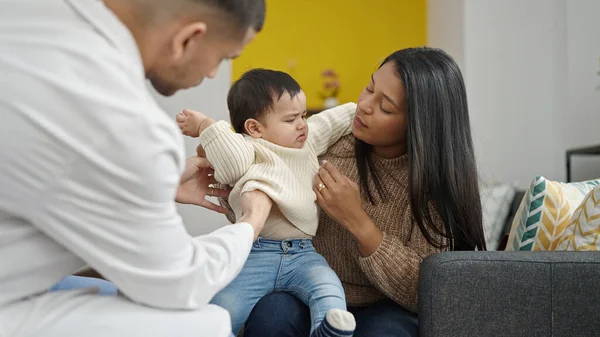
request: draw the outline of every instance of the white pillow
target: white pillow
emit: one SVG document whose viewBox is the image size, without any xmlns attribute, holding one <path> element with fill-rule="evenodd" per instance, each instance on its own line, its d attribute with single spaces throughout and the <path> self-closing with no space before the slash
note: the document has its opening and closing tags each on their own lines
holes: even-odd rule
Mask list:
<svg viewBox="0 0 600 337">
<path fill-rule="evenodd" d="M 488 250 L 497 250 L 501 236 L 510 208 L 511 204 L 516 192 L 516 187 L 512 184 L 488 184 L 480 186 L 480 191 L 483 216 L 483 226 L 486 244 Z"/>
</svg>

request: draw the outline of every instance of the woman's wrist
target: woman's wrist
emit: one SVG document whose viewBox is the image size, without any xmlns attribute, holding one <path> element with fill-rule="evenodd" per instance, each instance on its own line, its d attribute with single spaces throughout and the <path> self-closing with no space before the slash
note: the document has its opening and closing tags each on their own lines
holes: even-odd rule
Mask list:
<svg viewBox="0 0 600 337">
<path fill-rule="evenodd" d="M 346 224 L 346 227 L 354 238 L 361 256 L 367 257 L 373 254 L 378 248 L 383 240 L 383 233 L 370 218 L 366 213 L 361 216 L 355 218 Z"/>
</svg>

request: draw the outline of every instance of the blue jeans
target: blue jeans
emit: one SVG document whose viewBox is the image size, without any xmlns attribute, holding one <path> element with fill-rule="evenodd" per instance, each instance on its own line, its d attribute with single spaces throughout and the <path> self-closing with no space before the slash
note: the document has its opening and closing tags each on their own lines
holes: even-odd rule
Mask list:
<svg viewBox="0 0 600 337">
<path fill-rule="evenodd" d="M 101 279 L 87 277 L 77 276 L 67 276 L 49 289 L 50 292 L 56 291 L 69 290 L 88 288 L 98 288 L 98 295 L 112 296 L 116 296 L 118 294 L 118 290 L 116 286 L 112 283 L 108 281 Z"/>
<path fill-rule="evenodd" d="M 316 252 L 310 239 L 287 240 L 281 241 L 258 238 L 254 243 L 250 254 L 240 274 L 225 288 L 214 297 L 211 303 L 218 305 L 228 310 L 232 319 L 232 330 L 235 334 L 241 329 L 254 306 L 264 296 L 273 292 L 289 292 L 310 308 L 310 332 L 319 326 L 328 311 L 334 308 L 346 310 L 345 295 L 340 280 L 321 255 Z"/>
<path fill-rule="evenodd" d="M 274 293 L 266 296 L 257 303 L 247 320 L 244 332 L 244 337 L 306 337 L 309 333 L 309 310 L 302 302 L 286 293 Z M 365 307 L 348 307 L 349 311 L 354 314 L 357 325 L 353 337 L 418 337 L 418 322 L 417 315 L 403 308 L 391 300 L 385 300 Z"/>
</svg>

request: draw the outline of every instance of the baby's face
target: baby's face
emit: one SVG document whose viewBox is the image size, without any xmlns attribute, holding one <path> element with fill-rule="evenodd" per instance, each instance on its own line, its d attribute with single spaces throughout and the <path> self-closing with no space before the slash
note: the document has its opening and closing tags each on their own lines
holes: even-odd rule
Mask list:
<svg viewBox="0 0 600 337">
<path fill-rule="evenodd" d="M 306 97 L 304 92 L 300 91 L 293 99 L 287 92 L 277 101 L 273 105 L 273 111 L 269 112 L 264 120 L 262 134 L 262 138 L 270 142 L 284 147 L 295 148 L 302 148 L 308 136 L 308 126 L 306 122 Z"/>
</svg>

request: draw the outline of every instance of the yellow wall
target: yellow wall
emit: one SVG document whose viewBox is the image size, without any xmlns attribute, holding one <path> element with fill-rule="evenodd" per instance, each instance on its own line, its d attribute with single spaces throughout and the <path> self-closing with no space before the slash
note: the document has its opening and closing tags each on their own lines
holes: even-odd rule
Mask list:
<svg viewBox="0 0 600 337">
<path fill-rule="evenodd" d="M 355 101 L 361 91 L 367 84 L 370 75 L 384 58 L 392 52 L 401 48 L 424 45 L 426 41 L 426 0 L 267 0 L 267 18 L 263 30 L 256 38 L 233 63 L 233 80 L 237 79 L 246 71 L 252 68 L 260 67 L 281 70 L 290 73 L 299 83 L 306 93 L 308 107 L 320 107 L 323 101 L 318 94 L 322 86 L 321 71 L 327 68 L 333 68 L 340 76 L 341 88 L 338 98 L 341 103 Z"/>
</svg>

